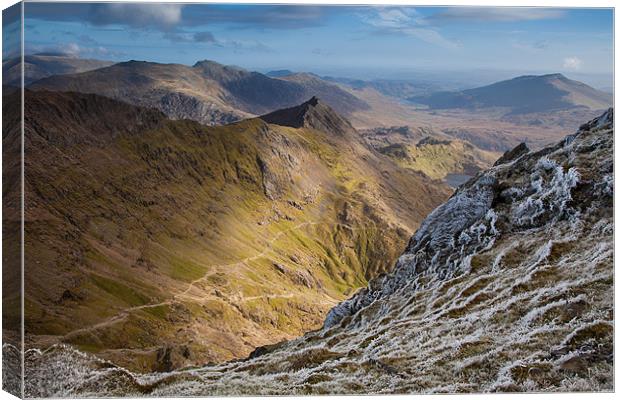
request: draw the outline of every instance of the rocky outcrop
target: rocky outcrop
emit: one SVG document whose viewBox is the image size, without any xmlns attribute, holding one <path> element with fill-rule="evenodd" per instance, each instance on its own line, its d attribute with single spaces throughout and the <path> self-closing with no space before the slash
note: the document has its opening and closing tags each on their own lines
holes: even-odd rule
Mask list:
<svg viewBox="0 0 620 400">
<path fill-rule="evenodd" d="M 509 162 L 513 161 L 525 154 L 527 154 L 530 150 L 525 143 L 522 143 L 510 150 L 505 152 L 494 164 L 495 166 Z"/>
<path fill-rule="evenodd" d="M 317 97 L 313 97 L 301 105 L 276 111 L 259 117 L 266 122 L 278 125 L 300 128 L 305 127 L 341 135 L 345 135 L 355 131 L 349 121 L 348 121 L 336 113 L 327 105 L 321 101 Z"/>
<path fill-rule="evenodd" d="M 173 119 L 189 119 L 210 125 L 221 125 L 235 122 L 241 118 L 243 114 L 221 110 L 217 104 L 199 99 L 179 92 L 173 92 L 161 91 L 161 96 L 148 104 L 151 107 L 160 109 L 168 116 Z"/>
<path fill-rule="evenodd" d="M 325 321 L 325 327 L 333 326 L 380 298 L 388 296 L 406 287 L 415 290 L 421 277 L 429 275 L 442 280 L 449 279 L 469 270 L 473 256 L 491 247 L 501 234 L 497 227 L 499 218 L 503 230 L 512 234 L 548 225 L 574 217 L 591 208 L 593 200 L 584 197 L 581 204 L 573 204 L 573 190 L 578 187 L 581 192 L 590 192 L 594 196 L 598 193 L 603 199 L 611 193 L 607 186 L 613 179 L 613 161 L 601 155 L 600 163 L 603 167 L 598 173 L 599 183 L 579 181 L 582 175 L 575 164 L 576 152 L 583 152 L 591 146 L 579 146 L 574 143 L 577 138 L 588 140 L 592 135 L 606 133 L 596 144 L 599 151 L 605 154 L 613 140 L 613 109 L 582 126 L 579 132 L 568 137 L 557 145 L 525 156 L 527 147 L 521 144 L 506 154 L 504 160 L 461 187 L 448 201 L 430 214 L 411 240 L 403 255 L 398 260 L 393 273 L 372 281 L 368 287 L 331 310 Z M 608 198 L 604 206 L 610 206 Z M 516 178 L 515 171 L 521 175 Z"/>
</svg>

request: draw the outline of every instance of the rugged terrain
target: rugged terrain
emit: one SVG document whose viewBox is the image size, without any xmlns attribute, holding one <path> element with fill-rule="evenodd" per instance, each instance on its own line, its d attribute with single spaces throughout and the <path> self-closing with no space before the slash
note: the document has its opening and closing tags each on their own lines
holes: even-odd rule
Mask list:
<svg viewBox="0 0 620 400">
<path fill-rule="evenodd" d="M 65 92 L 27 91 L 25 95 L 26 209 L 25 329 L 29 347 L 46 347 L 61 341 L 135 371 L 164 371 L 247 356 L 257 346 L 274 343 L 320 327 L 328 310 L 379 274 L 388 271 L 423 218 L 449 195 L 449 189 L 419 173 L 398 168 L 390 159 L 368 147 L 349 122 L 316 98 L 299 106 L 221 127 L 208 127 L 189 120 L 173 121 L 157 110 L 137 107 L 96 95 Z M 6 199 L 19 187 L 9 187 Z"/>
<path fill-rule="evenodd" d="M 283 394 L 538 391 L 610 391 L 613 387 L 613 113 L 611 109 L 559 143 L 534 153 L 522 147 L 500 159 L 496 165 L 459 188 L 448 201 L 431 213 L 412 238 L 391 273 L 372 279 L 367 287 L 332 309 L 324 322 L 324 327 L 290 342 L 256 350 L 249 359 L 164 374 L 134 374 L 69 347 L 57 346 L 44 351 L 30 350 L 27 356 L 27 395 L 32 396 L 206 395 Z"/>
<path fill-rule="evenodd" d="M 596 117 L 612 104 L 611 95 L 592 88 L 580 82 L 571 80 L 559 73 L 539 76 L 524 76 L 482 87 L 455 92 L 440 92 L 411 96 L 412 105 L 394 101 L 367 87 L 349 90 L 370 105 L 370 110 L 352 113 L 351 120 L 358 129 L 373 129 L 377 127 L 408 126 L 414 130 L 429 129 L 472 144 L 480 150 L 495 152 L 504 152 L 524 142 L 532 149 L 540 149 L 560 139 L 568 132 L 576 130 L 583 121 Z"/>
<path fill-rule="evenodd" d="M 192 119 L 208 125 L 220 125 L 273 111 L 282 108 L 297 105 L 316 95 L 321 97 L 338 112 L 346 116 L 352 112 L 369 107 L 363 101 L 335 85 L 325 82 L 308 79 L 275 79 L 259 73 L 247 71 L 238 67 L 222 65 L 205 59 L 192 66 L 136 61 L 122 62 L 109 67 L 78 74 L 55 76 L 35 82 L 29 87 L 36 90 L 43 89 L 97 94 L 142 106 L 157 108 L 173 119 Z"/>
<path fill-rule="evenodd" d="M 6 348 L 16 350 L 10 353 L 4 353 L 3 357 L 2 378 L 2 389 L 17 396 L 21 394 L 21 353 L 22 344 L 21 327 L 22 308 L 21 261 L 21 158 L 21 113 L 13 111 L 21 109 L 21 96 L 13 94 L 4 85 L 3 95 L 2 131 L 3 135 L 2 160 L 2 269 L 2 341 Z"/>
</svg>

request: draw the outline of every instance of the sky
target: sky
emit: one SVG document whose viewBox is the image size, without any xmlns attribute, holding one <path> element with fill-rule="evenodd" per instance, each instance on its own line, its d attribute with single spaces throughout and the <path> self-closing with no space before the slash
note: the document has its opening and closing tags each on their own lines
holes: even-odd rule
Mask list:
<svg viewBox="0 0 620 400">
<path fill-rule="evenodd" d="M 324 75 L 370 78 L 400 79 L 410 76 L 429 76 L 465 72 L 486 76 L 521 73 L 563 73 L 568 76 L 605 77 L 611 82 L 613 70 L 613 9 L 568 9 L 556 8 L 448 7 L 267 5 L 120 3 L 25 3 L 25 53 L 60 52 L 79 57 L 121 61 L 130 59 L 191 65 L 200 60 L 207 59 L 263 72 L 275 69 L 315 72 Z"/>
</svg>

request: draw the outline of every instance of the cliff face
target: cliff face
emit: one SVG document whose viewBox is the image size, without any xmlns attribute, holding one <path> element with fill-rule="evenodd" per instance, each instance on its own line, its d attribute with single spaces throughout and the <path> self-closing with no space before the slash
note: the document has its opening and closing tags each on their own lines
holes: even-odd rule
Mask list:
<svg viewBox="0 0 620 400">
<path fill-rule="evenodd" d="M 30 351 L 27 363 L 28 396 L 278 394 L 535 391 L 592 391 L 613 390 L 613 113 L 611 109 L 559 143 L 535 153 L 516 152 L 486 172 L 480 173 L 428 216 L 413 237 L 391 273 L 371 280 L 369 286 L 332 309 L 321 329 L 289 342 L 256 351 L 250 359 L 162 375 L 134 375 L 66 347 L 56 347 L 44 352 Z"/>
</svg>

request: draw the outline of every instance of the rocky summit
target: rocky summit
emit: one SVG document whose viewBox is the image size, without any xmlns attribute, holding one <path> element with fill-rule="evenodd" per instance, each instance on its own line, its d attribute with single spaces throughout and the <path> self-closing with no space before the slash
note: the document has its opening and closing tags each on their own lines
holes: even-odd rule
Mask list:
<svg viewBox="0 0 620 400">
<path fill-rule="evenodd" d="M 43 351 L 32 349 L 26 354 L 26 396 L 147 396 L 280 394 L 500 392 L 505 391 L 594 391 L 613 390 L 613 110 L 609 110 L 554 146 L 533 153 L 522 148 L 460 187 L 444 204 L 434 210 L 421 225 L 390 273 L 377 276 L 363 289 L 331 309 L 322 328 L 291 341 L 259 349 L 251 358 L 164 374 L 135 374 L 62 344 Z"/>
<path fill-rule="evenodd" d="M 326 132 L 337 134 L 341 136 L 355 131 L 352 125 L 345 119 L 332 110 L 329 106 L 320 101 L 317 97 L 313 97 L 301 105 L 285 109 L 275 111 L 260 117 L 263 120 L 268 123 L 296 128 L 310 128 Z"/>
</svg>

